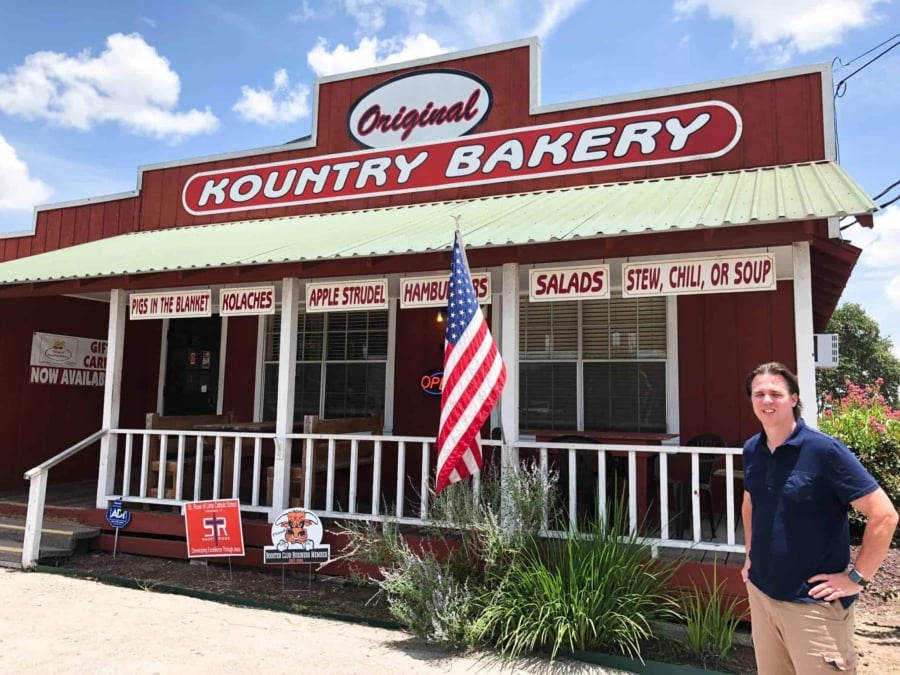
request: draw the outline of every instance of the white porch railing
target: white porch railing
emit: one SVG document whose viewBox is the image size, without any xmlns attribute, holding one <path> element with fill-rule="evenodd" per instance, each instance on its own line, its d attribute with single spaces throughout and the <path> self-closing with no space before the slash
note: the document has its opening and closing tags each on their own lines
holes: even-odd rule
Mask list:
<svg viewBox="0 0 900 675">
<path fill-rule="evenodd" d="M 269 521 L 293 502 L 327 518 L 388 521 L 421 526 L 429 521 L 435 438 L 400 436 L 293 434 L 280 438 L 272 433 L 182 430 L 113 429 L 109 432 L 112 464 L 104 474 L 115 476 L 110 494 L 98 494 L 98 507 L 120 498 L 125 502 L 175 506 L 201 499 L 238 498 L 244 511 L 266 515 Z M 623 502 L 627 507 L 629 525 L 655 553 L 659 547 L 744 552 L 743 542 L 737 543 L 737 500 L 743 487 L 733 465 L 740 448 L 619 445 L 592 443 L 519 441 L 511 445 L 514 458 L 535 460 L 545 481 L 552 471 L 558 472 L 563 522 L 544 522 L 546 536 L 562 536 L 582 519 L 607 516 L 608 510 Z M 23 566 L 30 567 L 37 561 L 46 476 L 49 468 L 106 435 L 102 430 L 26 474 L 32 481 L 28 512 L 34 537 L 23 555 Z M 714 486 L 722 491 L 712 505 L 725 509 L 716 519 L 724 520 L 725 536 L 712 539 L 703 526 L 700 477 L 701 457 L 717 457 L 724 470 L 717 471 Z M 291 480 L 284 504 L 272 504 L 272 467 L 277 456 L 290 463 L 292 455 L 301 472 Z M 484 449 L 493 448 L 499 458 L 501 441 L 483 440 Z M 673 473 L 673 461 L 681 466 Z M 676 473 L 684 478 L 671 480 Z"/>
</svg>

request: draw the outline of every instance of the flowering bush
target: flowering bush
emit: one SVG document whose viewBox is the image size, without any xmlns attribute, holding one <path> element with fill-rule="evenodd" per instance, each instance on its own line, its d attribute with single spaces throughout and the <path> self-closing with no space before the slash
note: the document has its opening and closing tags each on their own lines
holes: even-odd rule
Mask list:
<svg viewBox="0 0 900 675">
<path fill-rule="evenodd" d="M 900 411 L 891 408 L 880 391 L 883 381 L 879 378 L 874 384 L 861 387 L 847 380 L 846 385 L 847 396 L 835 400 L 828 394 L 825 398 L 825 409 L 819 420 L 820 430 L 836 437 L 855 452 L 865 467 L 885 490 L 895 505 L 900 505 Z M 850 517 L 856 522 L 861 522 L 861 515 L 855 513 Z"/>
</svg>

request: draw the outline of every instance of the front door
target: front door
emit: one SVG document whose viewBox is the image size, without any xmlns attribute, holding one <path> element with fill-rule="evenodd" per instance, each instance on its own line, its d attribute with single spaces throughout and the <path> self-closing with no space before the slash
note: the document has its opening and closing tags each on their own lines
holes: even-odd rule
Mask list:
<svg viewBox="0 0 900 675">
<path fill-rule="evenodd" d="M 163 405 L 163 415 L 189 415 L 212 414 L 217 413 L 221 324 L 221 317 L 214 316 L 205 318 L 170 319 L 167 340 L 167 355 Z"/>
</svg>

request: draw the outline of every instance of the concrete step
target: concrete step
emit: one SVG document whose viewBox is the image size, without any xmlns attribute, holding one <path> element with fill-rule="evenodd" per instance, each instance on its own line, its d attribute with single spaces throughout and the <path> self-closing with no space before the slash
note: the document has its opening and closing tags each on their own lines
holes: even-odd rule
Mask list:
<svg viewBox="0 0 900 675">
<path fill-rule="evenodd" d="M 100 534 L 99 529 L 85 526 L 75 522 L 45 519 L 42 527 L 39 562 L 47 562 L 61 558 L 68 558 L 80 548 L 85 550 L 89 541 Z M 22 544 L 25 528 L 25 519 L 1 516 L 0 521 L 0 566 L 21 568 Z"/>
</svg>

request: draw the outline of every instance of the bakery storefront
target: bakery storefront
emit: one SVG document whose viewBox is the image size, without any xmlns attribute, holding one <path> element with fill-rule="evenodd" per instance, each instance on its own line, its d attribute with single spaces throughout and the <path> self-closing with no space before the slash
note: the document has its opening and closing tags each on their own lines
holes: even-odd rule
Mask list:
<svg viewBox="0 0 900 675">
<path fill-rule="evenodd" d="M 561 480 L 578 504 L 597 499 L 605 471 L 622 471 L 639 514 L 660 486 L 697 473 L 697 456 L 678 451 L 703 434 L 717 436 L 734 452 L 720 456 L 724 479 L 710 509 L 726 514 L 731 530 L 721 545 L 738 550 L 734 536 L 735 448 L 757 428 L 742 390 L 744 373 L 761 361 L 778 359 L 797 369 L 806 400 L 815 388 L 813 336 L 824 329 L 861 251 L 841 239 L 837 219 L 852 214 L 864 221 L 876 206 L 836 162 L 830 67 L 815 66 L 648 92 L 542 106 L 537 41 L 522 41 L 322 79 L 316 84 L 311 136 L 290 144 L 139 168 L 136 191 L 37 208 L 33 233 L 0 239 L 0 375 L 4 381 L 0 405 L 0 491 L 25 490 L 23 474 L 72 446 L 80 450 L 49 470 L 49 483 L 95 481 L 95 508 L 104 510 L 113 499 L 170 505 L 205 497 L 238 496 L 246 513 L 272 514 L 295 502 L 335 516 L 427 518 L 427 487 L 433 480 L 450 253 L 455 227 L 462 232 L 477 293 L 510 372 L 503 398 L 483 432 L 489 461 L 505 447 L 546 457 L 588 456 L 586 463 L 561 461 Z M 602 447 L 548 455 L 539 446 L 559 440 Z M 598 463 L 598 451 L 626 447 L 620 463 Z"/>
</svg>

